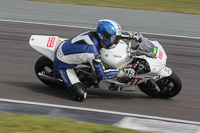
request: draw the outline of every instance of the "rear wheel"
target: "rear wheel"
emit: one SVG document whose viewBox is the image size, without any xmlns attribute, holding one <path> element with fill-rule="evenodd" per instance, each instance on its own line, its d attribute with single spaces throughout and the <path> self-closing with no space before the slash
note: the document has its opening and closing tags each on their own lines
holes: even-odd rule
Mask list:
<svg viewBox="0 0 200 133">
<path fill-rule="evenodd" d="M 53 62 L 51 60 L 44 56 L 41 56 L 37 61 L 35 64 L 35 72 L 37 76 L 40 80 L 41 81 L 45 84 L 53 88 L 65 88 L 65 87 L 64 83 L 60 82 L 60 84 L 54 82 L 53 79 L 56 78 L 53 76 L 55 76 L 53 72 Z M 40 74 L 45 75 L 49 77 L 48 80 L 41 76 L 42 75 Z M 52 80 L 50 80 L 51 78 Z"/>
<path fill-rule="evenodd" d="M 157 92 L 152 86 L 151 82 L 149 81 L 139 84 L 138 86 L 142 92 L 143 92 L 147 95 L 154 98 L 159 98 L 166 99 L 176 96 L 180 92 L 182 88 L 182 84 L 180 79 L 173 71 L 172 73 L 169 77 L 165 77 L 157 81 L 156 82 L 157 86 L 160 88 L 160 92 Z"/>
</svg>

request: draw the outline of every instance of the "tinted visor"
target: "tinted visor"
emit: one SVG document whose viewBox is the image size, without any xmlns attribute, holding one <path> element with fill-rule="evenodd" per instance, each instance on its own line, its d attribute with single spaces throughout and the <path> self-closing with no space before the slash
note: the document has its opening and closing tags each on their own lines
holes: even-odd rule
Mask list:
<svg viewBox="0 0 200 133">
<path fill-rule="evenodd" d="M 112 43 L 114 44 L 118 44 L 121 37 L 120 35 L 112 35 L 106 31 L 103 31 L 103 33 L 106 39 Z"/>
</svg>

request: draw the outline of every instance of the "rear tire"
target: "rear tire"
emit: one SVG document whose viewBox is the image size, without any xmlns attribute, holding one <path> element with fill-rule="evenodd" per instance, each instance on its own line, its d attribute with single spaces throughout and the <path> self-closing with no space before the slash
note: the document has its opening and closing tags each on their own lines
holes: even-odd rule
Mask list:
<svg viewBox="0 0 200 133">
<path fill-rule="evenodd" d="M 182 88 L 182 84 L 180 79 L 173 71 L 172 73 L 169 77 L 165 77 L 156 81 L 156 83 L 160 89 L 162 91 L 158 92 L 154 89 L 150 87 L 152 86 L 150 82 L 150 81 L 145 82 L 138 85 L 138 86 L 142 92 L 151 97 L 156 98 L 167 99 L 175 96 L 180 93 L 180 92 Z"/>
<path fill-rule="evenodd" d="M 52 77 L 54 77 L 53 68 L 53 62 L 51 60 L 44 56 L 41 56 L 37 61 L 35 64 L 35 72 L 39 80 L 41 81 L 48 86 L 54 88 L 65 88 L 64 82 L 63 84 L 58 84 L 54 82 L 49 81 L 41 78 L 40 77 L 38 74 L 40 73 L 44 73 L 49 76 Z"/>
</svg>

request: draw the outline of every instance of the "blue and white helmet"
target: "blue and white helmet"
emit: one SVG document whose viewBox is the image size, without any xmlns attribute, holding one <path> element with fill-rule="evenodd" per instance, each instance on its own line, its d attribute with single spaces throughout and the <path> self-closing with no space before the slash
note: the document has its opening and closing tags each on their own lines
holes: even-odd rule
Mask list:
<svg viewBox="0 0 200 133">
<path fill-rule="evenodd" d="M 96 33 L 100 39 L 106 46 L 107 48 L 111 48 L 113 45 L 114 44 L 118 44 L 119 41 L 121 37 L 121 26 L 116 22 L 112 20 L 108 19 L 101 19 L 103 20 L 99 20 L 97 28 Z"/>
</svg>

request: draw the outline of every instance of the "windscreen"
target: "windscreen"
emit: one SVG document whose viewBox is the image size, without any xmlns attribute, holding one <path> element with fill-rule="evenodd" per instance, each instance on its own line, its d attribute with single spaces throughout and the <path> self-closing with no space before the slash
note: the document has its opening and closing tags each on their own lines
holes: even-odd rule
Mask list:
<svg viewBox="0 0 200 133">
<path fill-rule="evenodd" d="M 151 44 L 151 41 L 146 38 L 143 37 L 141 43 L 138 44 L 139 46 L 136 51 L 136 54 L 139 55 L 144 55 L 154 58 L 156 58 L 156 56 L 158 49 L 152 42 Z"/>
</svg>

